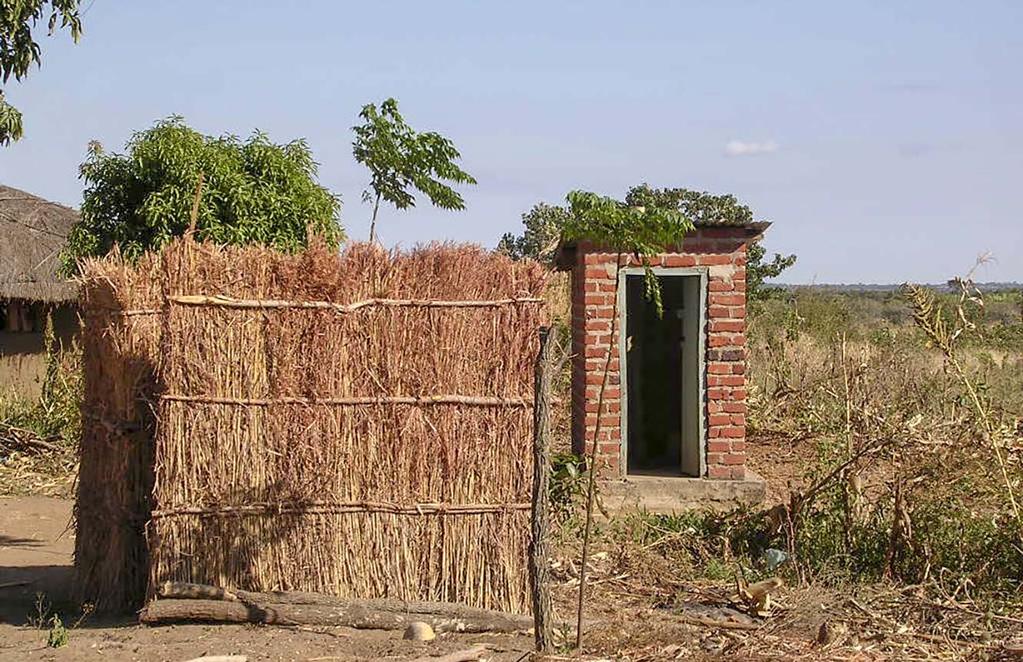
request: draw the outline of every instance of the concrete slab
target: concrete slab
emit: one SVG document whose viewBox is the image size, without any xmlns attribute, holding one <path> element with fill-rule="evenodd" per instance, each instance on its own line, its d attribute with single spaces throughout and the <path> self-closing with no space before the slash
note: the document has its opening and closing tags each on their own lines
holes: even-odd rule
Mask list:
<svg viewBox="0 0 1023 662">
<path fill-rule="evenodd" d="M 644 510 L 653 513 L 668 514 L 690 510 L 708 510 L 720 512 L 743 506 L 754 506 L 764 501 L 767 487 L 763 478 L 747 470 L 745 480 L 714 480 L 699 478 L 648 476 L 630 476 L 624 479 L 600 481 L 600 494 L 603 505 L 609 511 L 615 513 Z"/>
</svg>

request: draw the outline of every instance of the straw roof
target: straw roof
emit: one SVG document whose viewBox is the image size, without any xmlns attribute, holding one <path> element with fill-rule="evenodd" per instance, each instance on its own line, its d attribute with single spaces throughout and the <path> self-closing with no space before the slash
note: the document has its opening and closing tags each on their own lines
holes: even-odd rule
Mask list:
<svg viewBox="0 0 1023 662">
<path fill-rule="evenodd" d="M 57 275 L 59 264 L 58 256 L 65 243 L 72 226 L 78 219 L 78 213 L 74 210 L 11 187 L 0 185 L 0 294 L 0 298 L 13 298 L 51 302 L 67 301 L 76 298 L 76 289 L 73 283 Z"/>
</svg>

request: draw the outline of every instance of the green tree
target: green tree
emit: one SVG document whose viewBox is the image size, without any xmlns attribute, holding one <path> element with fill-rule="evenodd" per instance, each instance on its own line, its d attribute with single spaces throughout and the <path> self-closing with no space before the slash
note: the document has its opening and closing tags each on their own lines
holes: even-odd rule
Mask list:
<svg viewBox="0 0 1023 662">
<path fill-rule="evenodd" d="M 59 29 L 68 29 L 73 40 L 77 42 L 81 34 L 81 24 L 79 10 L 80 0 L 0 0 L 0 77 L 5 85 L 12 76 L 19 82 L 26 77 L 32 65 L 41 65 L 41 50 L 33 35 L 34 27 L 48 14 L 47 24 L 49 36 Z M 7 145 L 23 136 L 22 113 L 5 101 L 4 91 L 0 88 L 0 145 Z"/>
<path fill-rule="evenodd" d="M 518 236 L 506 232 L 498 243 L 497 250 L 517 260 L 527 257 L 546 262 L 551 260 L 557 247 L 563 228 L 571 217 L 569 210 L 564 207 L 540 202 L 521 217 L 525 228 L 524 233 Z"/>
<path fill-rule="evenodd" d="M 740 203 L 731 195 L 717 195 L 680 188 L 653 189 L 645 183 L 631 188 L 627 194 L 625 203 L 636 206 L 648 206 L 677 210 L 696 224 L 721 223 L 736 225 L 752 223 L 755 217 L 749 207 Z M 796 262 L 796 256 L 775 254 L 770 262 L 764 262 L 765 251 L 759 241 L 749 243 L 747 255 L 747 298 L 751 301 L 758 301 L 767 297 L 769 292 L 764 286 L 765 279 L 775 278 Z"/>
<path fill-rule="evenodd" d="M 796 262 L 797 256 L 793 254 L 787 255 L 775 253 L 771 262 L 764 262 L 765 250 L 759 241 L 749 243 L 747 251 L 747 298 L 751 301 L 761 301 L 770 297 L 771 289 L 763 284 L 766 279 L 772 279 L 777 277 Z"/>
<path fill-rule="evenodd" d="M 370 187 L 363 192 L 363 201 L 374 203 L 369 240 L 376 240 L 376 221 L 381 199 L 393 204 L 396 209 L 403 210 L 415 206 L 414 189 L 426 195 L 434 206 L 449 210 L 463 210 L 465 206 L 462 196 L 443 182 L 447 181 L 459 184 L 475 184 L 476 180 L 456 165 L 455 161 L 461 156 L 452 141 L 435 132 L 418 133 L 406 124 L 393 98 L 388 98 L 378 107 L 374 104 L 365 105 L 359 115 L 364 122 L 354 128 L 353 156 L 371 171 Z"/>
<path fill-rule="evenodd" d="M 132 136 L 124 154 L 106 154 L 97 143 L 90 144 L 90 155 L 79 169 L 86 186 L 80 220 L 73 228 L 61 259 L 66 273 L 74 273 L 78 257 L 105 255 L 115 244 L 131 259 L 186 232 L 198 191 L 199 195 L 195 229 L 198 238 L 221 244 L 263 244 L 290 251 L 305 245 L 310 234 L 319 236 L 335 246 L 345 237 L 339 224 L 340 200 L 315 181 L 317 168 L 307 144 L 301 139 L 282 145 L 272 143 L 264 133 L 256 132 L 245 142 L 234 136 L 210 137 L 188 128 L 180 117 L 172 117 Z"/>
</svg>

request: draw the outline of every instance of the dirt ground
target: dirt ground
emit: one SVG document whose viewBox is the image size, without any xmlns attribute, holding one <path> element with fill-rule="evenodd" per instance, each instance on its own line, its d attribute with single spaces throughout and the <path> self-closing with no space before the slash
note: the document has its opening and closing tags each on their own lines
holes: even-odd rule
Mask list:
<svg viewBox="0 0 1023 662">
<path fill-rule="evenodd" d="M 0 498 L 0 661 L 47 660 L 73 662 L 99 660 L 126 660 L 152 662 L 181 662 L 205 655 L 245 655 L 252 661 L 405 660 L 436 656 L 466 649 L 477 643 L 495 644 L 491 660 L 517 660 L 532 648 L 532 636 L 441 635 L 436 641 L 427 643 L 403 641 L 401 632 L 324 628 L 303 629 L 268 626 L 240 626 L 178 625 L 163 627 L 142 627 L 132 619 L 111 620 L 87 616 L 75 626 L 78 614 L 71 605 L 69 593 L 74 542 L 72 531 L 67 530 L 73 502 L 49 497 Z M 46 646 L 48 627 L 39 628 L 40 611 L 60 614 L 69 631 L 68 645 L 57 650 Z M 37 595 L 43 595 L 42 604 L 37 606 Z"/>
<path fill-rule="evenodd" d="M 271 626 L 207 625 L 141 626 L 131 617 L 114 620 L 85 615 L 83 619 L 69 599 L 74 532 L 67 529 L 73 502 L 58 497 L 0 497 L 0 660 L 44 660 L 77 662 L 89 660 L 125 660 L 182 662 L 206 655 L 244 655 L 249 660 L 312 661 L 345 660 L 429 660 L 484 642 L 495 646 L 485 659 L 515 661 L 527 658 L 533 644 L 531 635 L 442 635 L 431 644 L 402 641 L 401 633 L 340 628 L 295 628 Z M 595 554 L 586 642 L 587 659 L 672 660 L 730 659 L 741 634 L 696 626 L 678 618 L 675 612 L 661 605 L 663 587 L 644 589 L 642 573 L 608 572 L 620 562 L 605 552 Z M 562 578 L 555 587 L 556 610 L 562 617 L 573 612 L 578 581 Z M 53 613 L 59 614 L 69 630 L 68 645 L 56 649 L 47 647 L 48 624 L 39 625 Z M 802 651 L 811 649 L 814 623 L 803 626 L 797 644 Z M 699 601 L 701 589 L 689 596 Z M 775 659 L 770 654 L 756 659 Z"/>
<path fill-rule="evenodd" d="M 866 660 L 1023 659 L 1023 618 L 1005 618 L 1019 631 L 1000 631 L 1001 643 L 977 631 L 977 619 L 964 612 L 967 622 L 948 627 L 940 620 L 907 620 L 910 595 L 896 587 L 874 586 L 853 594 L 850 588 L 784 587 L 771 617 L 753 619 L 727 607 L 734 589 L 729 579 L 699 583 L 683 581 L 681 571 L 646 547 L 606 547 L 597 550 L 592 559 L 584 655 L 551 657 L 548 659 L 684 660 Z M 244 655 L 248 661 L 434 660 L 483 642 L 493 646 L 484 659 L 510 662 L 528 659 L 533 644 L 531 635 L 443 635 L 431 643 L 406 642 L 398 632 L 327 628 L 226 625 L 141 626 L 131 617 L 113 620 L 81 615 L 69 600 L 74 534 L 68 528 L 73 502 L 60 497 L 0 497 L 0 659 L 69 661 L 116 660 L 185 662 L 206 655 Z M 784 499 L 790 484 L 798 484 L 801 472 L 799 444 L 783 439 L 762 439 L 750 449 L 750 466 L 767 480 L 768 502 Z M 566 619 L 574 612 L 579 577 L 569 553 L 556 562 L 554 596 L 558 615 Z M 68 645 L 56 649 L 47 647 L 48 615 L 59 614 L 68 628 Z M 826 643 L 820 641 L 822 627 L 832 632 Z M 722 619 L 734 623 L 734 627 L 720 627 Z M 701 618 L 719 625 L 700 624 Z"/>
<path fill-rule="evenodd" d="M 497 636 L 442 635 L 437 641 L 426 644 L 403 641 L 399 632 L 364 631 L 341 628 L 303 630 L 285 627 L 185 625 L 165 627 L 142 627 L 131 617 L 115 620 L 87 616 L 77 623 L 80 614 L 70 600 L 70 591 L 74 535 L 69 526 L 73 502 L 67 499 L 39 496 L 0 497 L 0 660 L 97 660 L 182 661 L 205 655 L 246 655 L 251 660 L 342 660 L 383 659 L 402 660 L 436 656 L 468 648 L 478 642 L 494 643 L 498 649 L 490 660 L 517 660 L 532 648 L 531 636 Z M 669 615 L 647 609 L 647 603 L 623 605 L 608 597 L 593 615 L 607 624 L 593 628 L 593 647 L 602 649 L 645 648 L 644 637 L 651 638 L 650 646 L 661 652 L 657 657 L 673 657 L 685 650 L 687 656 L 708 654 L 718 643 L 701 641 Z M 799 454 L 780 443 L 759 445 L 757 453 L 751 453 L 751 462 L 768 481 L 768 499 L 778 500 L 797 471 L 785 471 Z M 68 646 L 56 649 L 45 646 L 49 627 L 39 627 L 39 621 L 56 612 L 70 629 Z M 559 597 L 563 612 L 571 612 L 572 588 L 568 586 Z M 664 640 L 688 640 L 691 646 L 672 648 Z M 648 627 L 622 628 L 630 620 L 645 622 Z"/>
</svg>

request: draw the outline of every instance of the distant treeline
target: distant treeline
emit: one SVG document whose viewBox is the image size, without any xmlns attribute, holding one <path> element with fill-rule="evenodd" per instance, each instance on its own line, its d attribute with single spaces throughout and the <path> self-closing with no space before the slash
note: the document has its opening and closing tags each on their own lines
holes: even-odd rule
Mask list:
<svg viewBox="0 0 1023 662">
<path fill-rule="evenodd" d="M 898 292 L 903 284 L 868 284 L 864 283 L 846 284 L 792 284 L 772 283 L 764 286 L 772 288 L 789 291 L 808 290 L 843 292 Z M 978 289 L 983 292 L 991 292 L 1023 290 L 1023 283 L 1017 282 L 986 282 L 982 283 L 975 283 Z M 924 286 L 940 292 L 949 292 L 953 290 L 953 286 L 946 282 L 941 284 L 925 284 Z"/>
</svg>

